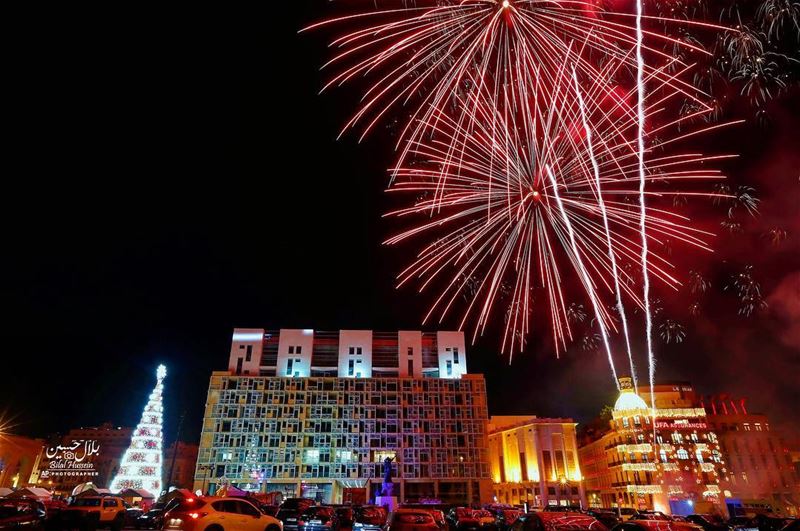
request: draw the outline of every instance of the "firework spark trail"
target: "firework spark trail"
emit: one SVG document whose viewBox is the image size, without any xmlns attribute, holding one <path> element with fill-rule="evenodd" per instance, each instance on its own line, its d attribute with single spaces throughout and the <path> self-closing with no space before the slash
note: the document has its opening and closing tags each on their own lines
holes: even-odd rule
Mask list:
<svg viewBox="0 0 800 531">
<path fill-rule="evenodd" d="M 655 444 L 655 423 L 656 419 L 654 382 L 655 378 L 655 358 L 653 350 L 653 327 L 650 303 L 650 285 L 648 259 L 648 253 L 645 188 L 646 189 L 644 132 L 645 122 L 645 112 L 644 107 L 646 91 L 644 76 L 645 63 L 642 50 L 644 37 L 642 25 L 643 9 L 643 0 L 636 0 L 636 42 L 637 106 L 638 128 L 637 134 L 638 168 L 640 183 L 639 191 L 641 244 L 641 259 L 643 279 L 643 293 L 644 311 L 646 324 L 645 328 L 651 403 L 654 444 Z"/>
<path fill-rule="evenodd" d="M 494 310 L 502 306 L 507 310 L 502 352 L 512 353 L 523 349 L 533 303 L 532 287 L 542 287 L 558 353 L 572 337 L 562 286 L 568 276 L 560 264 L 563 255 L 576 273 L 580 271 L 543 168 L 548 164 L 559 181 L 561 200 L 568 217 L 583 261 L 583 270 L 597 287 L 615 294 L 603 212 L 598 203 L 598 193 L 602 195 L 616 260 L 631 263 L 640 261 L 640 213 L 623 199 L 640 195 L 636 145 L 637 115 L 627 111 L 626 97 L 606 108 L 599 103 L 612 89 L 608 76 L 586 79 L 587 87 L 581 93 L 588 106 L 584 123 L 574 96 L 573 78 L 566 74 L 556 98 L 541 106 L 533 83 L 530 94 L 525 93 L 515 113 L 496 108 L 491 94 L 471 93 L 463 104 L 472 113 L 470 131 L 457 115 L 439 114 L 434 139 L 411 146 L 415 163 L 390 169 L 399 176 L 389 190 L 415 194 L 414 204 L 386 214 L 396 216 L 423 215 L 425 221 L 385 241 L 389 245 L 423 235 L 432 239 L 398 277 L 399 287 L 415 278 L 422 279 L 421 291 L 436 284 L 437 294 L 425 318 L 426 322 L 436 310 L 441 321 L 452 310 L 458 295 L 470 291 L 466 308 L 459 309 L 460 328 L 467 326 L 468 319 L 476 318 L 474 335 L 483 334 Z M 726 157 L 692 152 L 648 157 L 647 165 L 653 185 L 722 178 L 718 172 L 706 164 Z M 668 239 L 708 250 L 703 239 L 711 234 L 691 226 L 687 217 L 650 204 L 646 208 L 648 237 L 656 242 Z M 652 277 L 674 288 L 680 283 L 671 273 L 669 259 L 651 251 L 650 270 Z M 631 275 L 618 268 L 618 276 L 625 276 L 619 288 L 634 304 L 643 307 L 641 295 L 631 283 Z M 681 124 L 682 117 L 654 127 L 664 136 L 663 146 L 697 133 L 690 131 L 676 137 L 667 135 L 668 128 Z M 591 128 L 593 152 L 602 184 L 598 189 L 583 131 L 586 123 Z M 646 115 L 656 117 L 669 97 L 647 102 Z M 605 306 L 599 311 L 609 333 L 615 326 Z M 679 92 L 657 79 L 653 87 L 679 97 Z M 659 189 L 645 190 L 646 196 L 655 198 L 673 193 Z M 622 116 L 612 112 L 617 104 L 623 104 Z M 444 186 L 438 177 L 447 163 Z M 451 146 L 458 145 L 455 158 Z M 716 125 L 699 130 L 711 131 Z"/>
<path fill-rule="evenodd" d="M 616 301 L 616 306 L 622 322 L 623 332 L 634 388 L 638 392 L 637 376 L 631 347 L 626 312 L 624 306 L 620 285 L 616 259 L 612 243 L 607 212 L 603 197 L 599 166 L 594 153 L 592 130 L 587 121 L 585 103 L 579 86 L 576 72 L 574 68 L 572 72 L 575 91 L 580 111 L 581 119 L 586 135 L 587 152 L 590 159 L 595 180 L 598 205 L 601 213 L 608 250 L 608 255 L 612 271 Z"/>
<path fill-rule="evenodd" d="M 600 305 L 596 297 L 595 289 L 592 281 L 583 263 L 580 252 L 576 244 L 574 231 L 571 223 L 566 213 L 558 188 L 559 187 L 551 168 L 548 164 L 545 168 L 551 184 L 553 195 L 557 204 L 563 222 L 566 227 L 576 266 L 581 277 L 594 310 L 610 366 L 613 380 L 619 390 L 619 381 L 609 341 L 609 335 L 600 309 Z"/>
<path fill-rule="evenodd" d="M 493 95 L 493 103 L 499 108 L 510 108 L 518 94 L 526 91 L 529 77 L 535 70 L 548 98 L 555 97 L 557 72 L 563 65 L 573 43 L 584 42 L 583 53 L 576 58 L 576 67 L 581 75 L 591 77 L 600 74 L 590 59 L 592 54 L 623 61 L 633 68 L 635 61 L 620 50 L 637 42 L 629 20 L 634 15 L 622 12 L 598 10 L 594 2 L 587 0 L 457 0 L 440 1 L 424 0 L 413 5 L 355 13 L 312 24 L 301 31 L 327 26 L 351 23 L 360 24 L 360 28 L 333 40 L 330 46 L 338 52 L 324 67 L 342 66 L 323 89 L 351 82 L 358 78 L 369 78 L 358 110 L 342 129 L 342 133 L 358 124 L 363 124 L 359 139 L 363 139 L 392 108 L 408 108 L 407 117 L 401 121 L 396 147 L 401 166 L 410 154 L 411 147 L 436 129 L 439 113 L 459 106 L 453 101 L 466 91 L 488 89 Z M 662 33 L 639 29 L 655 41 L 702 54 L 710 53 L 689 43 Z M 707 96 L 680 78 L 671 78 L 670 83 L 700 107 Z M 644 17 L 662 23 L 718 30 L 720 26 L 704 22 L 655 17 Z M 678 61 L 656 46 L 648 47 L 640 43 L 648 53 L 668 61 Z M 472 113 L 461 107 L 459 121 L 469 133 Z M 438 177 L 444 181 L 449 165 L 459 165 L 454 155 L 442 169 Z M 665 73 L 650 68 L 665 80 Z M 451 145 L 452 154 L 457 152 L 456 145 Z"/>
</svg>

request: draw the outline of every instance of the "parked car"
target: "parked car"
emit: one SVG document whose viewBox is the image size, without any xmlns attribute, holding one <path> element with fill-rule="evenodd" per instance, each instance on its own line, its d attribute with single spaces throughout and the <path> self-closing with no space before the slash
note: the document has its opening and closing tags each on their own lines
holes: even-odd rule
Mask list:
<svg viewBox="0 0 800 531">
<path fill-rule="evenodd" d="M 582 513 L 583 511 L 581 507 L 577 505 L 568 505 L 564 506 L 562 505 L 548 505 L 542 510 L 545 512 L 561 512 L 578 513 Z"/>
<path fill-rule="evenodd" d="M 642 518 L 635 517 L 614 527 L 611 531 L 702 531 L 701 527 L 690 522 L 685 522 L 677 521 L 661 513 L 656 514 L 653 512 L 641 512 L 636 515 Z"/>
<path fill-rule="evenodd" d="M 312 506 L 305 510 L 300 516 L 297 521 L 298 531 L 338 531 L 339 525 L 336 508 L 328 506 Z"/>
<path fill-rule="evenodd" d="M 354 516 L 354 511 L 352 506 L 336 506 L 335 509 L 338 523 L 340 528 L 352 528 L 353 524 Z"/>
<path fill-rule="evenodd" d="M 523 513 L 522 510 L 514 508 L 504 508 L 497 511 L 496 518 L 497 526 L 499 531 L 507 531 Z"/>
<path fill-rule="evenodd" d="M 304 498 L 287 498 L 280 505 L 275 517 L 282 522 L 285 531 L 296 531 L 298 527 L 298 519 L 304 511 L 315 504 L 313 500 Z"/>
<path fill-rule="evenodd" d="M 695 524 L 701 527 L 705 531 L 730 531 L 728 526 L 721 516 L 710 514 L 694 514 L 686 517 L 687 521 Z"/>
<path fill-rule="evenodd" d="M 203 498 L 188 498 L 181 500 L 174 506 L 169 509 L 164 516 L 163 531 L 203 531 L 207 530 L 254 531 L 281 531 L 282 525 L 277 518 L 263 514 L 254 504 L 242 498 L 224 497 L 207 497 Z"/>
<path fill-rule="evenodd" d="M 265 514 L 271 516 L 276 517 L 279 509 L 279 505 L 267 504 L 259 504 L 259 509 Z"/>
<path fill-rule="evenodd" d="M 621 522 L 621 519 L 613 509 L 589 509 L 586 514 L 601 522 L 606 528 L 610 529 Z"/>
<path fill-rule="evenodd" d="M 134 524 L 135 529 L 161 529 L 163 524 L 164 508 L 164 504 L 156 503 L 150 507 L 148 511 L 139 516 Z"/>
<path fill-rule="evenodd" d="M 0 529 L 16 529 L 20 528 L 24 529 L 37 530 L 42 529 L 46 518 L 46 509 L 44 504 L 37 500 L 26 498 L 20 498 L 18 499 L 0 499 Z"/>
<path fill-rule="evenodd" d="M 144 513 L 142 509 L 138 507 L 127 507 L 125 514 L 125 527 L 135 527 L 138 520 Z"/>
<path fill-rule="evenodd" d="M 388 513 L 385 508 L 379 506 L 369 505 L 364 506 L 358 506 L 354 508 L 353 521 L 352 527 L 354 531 L 380 531 L 387 522 Z"/>
<path fill-rule="evenodd" d="M 732 530 L 737 531 L 758 531 L 758 526 L 754 519 L 744 516 L 734 516 L 728 520 L 727 524 Z"/>
<path fill-rule="evenodd" d="M 800 531 L 800 519 L 794 518 L 781 530 L 783 531 Z"/>
<path fill-rule="evenodd" d="M 763 514 L 758 514 L 753 519 L 760 531 L 780 531 L 792 522 L 792 519 L 770 516 Z"/>
<path fill-rule="evenodd" d="M 451 531 L 475 531 L 492 529 L 496 529 L 497 525 L 494 515 L 487 510 L 482 509 L 478 510 L 465 507 L 456 507 L 449 511 L 447 517 L 447 522 Z"/>
<path fill-rule="evenodd" d="M 425 510 L 430 513 L 437 525 L 441 531 L 447 531 L 448 525 L 444 512 L 440 509 L 431 507 L 432 508 L 422 508 L 422 510 Z"/>
<path fill-rule="evenodd" d="M 438 531 L 439 527 L 430 512 L 423 509 L 413 509 L 401 508 L 392 512 L 384 529 L 386 531 Z"/>
<path fill-rule="evenodd" d="M 121 531 L 124 525 L 126 508 L 123 500 L 115 496 L 90 496 L 75 499 L 68 507 L 60 511 L 58 522 L 59 527 L 66 529 L 87 529 L 108 528 L 114 531 Z"/>
<path fill-rule="evenodd" d="M 48 521 L 53 520 L 57 520 L 62 510 L 67 508 L 68 506 L 67 502 L 62 499 L 56 498 L 51 499 L 42 501 L 45 507 L 46 513 L 46 518 Z"/>
<path fill-rule="evenodd" d="M 573 512 L 546 512 L 542 511 L 537 513 L 531 512 L 520 516 L 512 527 L 512 531 L 607 531 L 607 528 L 600 522 L 594 518 L 585 514 Z"/>
<path fill-rule="evenodd" d="M 619 508 L 614 509 L 623 522 L 631 519 L 637 512 L 635 509 L 628 507 L 623 507 Z"/>
<path fill-rule="evenodd" d="M 658 511 L 637 511 L 631 516 L 630 520 L 636 520 L 669 521 L 673 521 L 672 517 L 662 512 Z"/>
</svg>

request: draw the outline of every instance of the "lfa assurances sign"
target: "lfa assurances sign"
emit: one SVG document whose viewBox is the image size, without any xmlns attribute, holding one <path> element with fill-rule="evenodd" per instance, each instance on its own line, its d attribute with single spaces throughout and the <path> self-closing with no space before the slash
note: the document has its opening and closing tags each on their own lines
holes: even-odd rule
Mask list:
<svg viewBox="0 0 800 531">
<path fill-rule="evenodd" d="M 100 443 L 95 440 L 72 440 L 71 443 L 46 448 L 45 454 L 49 461 L 47 468 L 42 472 L 41 477 L 84 476 L 89 477 L 99 475 L 93 460 L 100 452 Z"/>
</svg>

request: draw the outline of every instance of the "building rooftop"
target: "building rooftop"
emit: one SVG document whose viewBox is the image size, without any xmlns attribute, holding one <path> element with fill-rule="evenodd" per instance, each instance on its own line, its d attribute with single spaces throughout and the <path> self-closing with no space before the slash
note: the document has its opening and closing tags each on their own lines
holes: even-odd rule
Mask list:
<svg viewBox="0 0 800 531">
<path fill-rule="evenodd" d="M 618 412 L 622 411 L 637 410 L 647 410 L 648 407 L 645 401 L 638 395 L 634 391 L 631 378 L 625 377 L 620 378 L 620 395 L 617 399 L 614 406 L 614 411 Z"/>
</svg>

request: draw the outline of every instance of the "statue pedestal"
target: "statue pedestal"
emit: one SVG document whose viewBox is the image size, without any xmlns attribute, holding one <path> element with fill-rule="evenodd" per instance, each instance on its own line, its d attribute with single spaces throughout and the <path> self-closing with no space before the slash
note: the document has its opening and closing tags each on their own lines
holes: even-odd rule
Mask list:
<svg viewBox="0 0 800 531">
<path fill-rule="evenodd" d="M 385 507 L 390 513 L 395 511 L 399 505 L 397 497 L 393 496 L 376 496 L 375 500 L 375 504 L 379 506 Z"/>
</svg>

